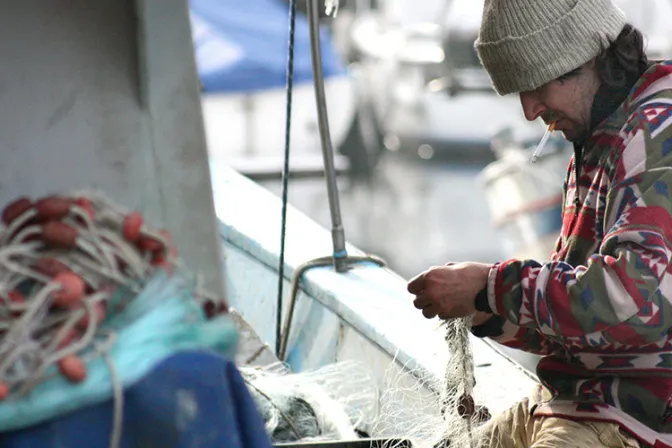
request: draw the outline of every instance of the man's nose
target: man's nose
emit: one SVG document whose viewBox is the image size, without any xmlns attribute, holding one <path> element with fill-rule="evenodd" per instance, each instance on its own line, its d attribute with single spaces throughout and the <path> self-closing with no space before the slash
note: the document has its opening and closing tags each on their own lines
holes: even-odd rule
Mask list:
<svg viewBox="0 0 672 448">
<path fill-rule="evenodd" d="M 540 117 L 547 109 L 545 105 L 541 102 L 537 93 L 535 92 L 520 92 L 520 98 L 524 114 L 527 120 L 533 121 Z"/>
</svg>

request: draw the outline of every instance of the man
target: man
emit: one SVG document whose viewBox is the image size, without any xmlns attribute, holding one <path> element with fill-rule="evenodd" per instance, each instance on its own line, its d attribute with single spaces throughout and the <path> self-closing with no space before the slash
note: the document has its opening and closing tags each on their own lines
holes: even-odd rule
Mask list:
<svg viewBox="0 0 672 448">
<path fill-rule="evenodd" d="M 416 296 L 414 303 L 428 319 L 473 316 L 472 333 L 520 350 L 545 355 L 536 370 L 544 387 L 542 396 L 528 398 L 485 425 L 491 447 L 672 447 L 672 343 L 669 336 L 672 306 L 672 62 L 649 63 L 644 55 L 642 34 L 627 24 L 623 13 L 608 0 L 486 0 L 480 32 L 475 47 L 498 95 L 518 93 L 526 118 L 553 123 L 576 148 L 566 176 L 562 232 L 550 262 L 511 260 L 493 265 L 477 263 L 455 263 L 429 269 L 410 281 L 407 289 Z"/>
</svg>

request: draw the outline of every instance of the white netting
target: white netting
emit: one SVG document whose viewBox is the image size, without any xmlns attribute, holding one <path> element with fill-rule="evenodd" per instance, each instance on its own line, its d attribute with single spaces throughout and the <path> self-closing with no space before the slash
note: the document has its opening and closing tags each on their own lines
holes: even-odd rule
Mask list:
<svg viewBox="0 0 672 448">
<path fill-rule="evenodd" d="M 265 421 L 267 433 L 274 443 L 291 442 L 353 440 L 363 436 L 390 440 L 381 444 L 385 448 L 402 448 L 407 446 L 405 440 L 410 440 L 415 448 L 441 448 L 446 447 L 483 448 L 482 423 L 490 417 L 484 407 L 476 405 L 473 399 L 474 369 L 469 336 L 470 318 L 442 321 L 447 351 L 451 354 L 446 365 L 445 376 L 441 379 L 425 371 L 403 365 L 394 358 L 382 375 L 376 376 L 370 365 L 353 362 L 341 362 L 308 372 L 292 373 L 282 364 L 275 364 L 264 368 L 252 367 L 241 367 L 241 371 L 250 391 Z"/>
<path fill-rule="evenodd" d="M 470 318 L 448 320 L 442 323 L 450 355 L 444 378 L 440 380 L 422 371 L 412 369 L 394 362 L 389 367 L 383 380 L 384 391 L 380 401 L 380 411 L 371 434 L 377 437 L 402 438 L 412 440 L 414 448 L 441 448 L 449 446 L 463 448 L 479 448 L 483 446 L 484 436 L 480 430 L 483 422 L 490 417 L 484 407 L 476 405 L 473 396 L 474 381 L 473 370 L 473 360 L 469 344 L 469 334 Z M 390 441 L 385 448 L 395 448 L 395 443 Z"/>
<path fill-rule="evenodd" d="M 375 383 L 366 368 L 355 362 L 340 362 L 315 370 L 299 373 L 291 373 L 281 364 L 275 364 L 264 368 L 252 367 L 241 367 L 240 370 L 251 394 L 264 419 L 267 433 L 274 443 L 300 441 L 352 440 L 359 437 L 358 432 L 365 431 L 376 414 L 377 390 Z"/>
</svg>

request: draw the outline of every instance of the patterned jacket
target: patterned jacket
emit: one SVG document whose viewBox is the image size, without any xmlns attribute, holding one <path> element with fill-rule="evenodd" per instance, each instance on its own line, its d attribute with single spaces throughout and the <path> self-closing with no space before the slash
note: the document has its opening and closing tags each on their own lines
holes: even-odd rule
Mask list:
<svg viewBox="0 0 672 448">
<path fill-rule="evenodd" d="M 572 157 L 564 186 L 563 222 L 561 234 L 550 262 L 544 264 L 530 260 L 509 260 L 492 267 L 489 276 L 486 307 L 497 315 L 485 325 L 472 329 L 477 336 L 487 336 L 507 346 L 543 355 L 537 374 L 554 399 L 535 408 L 535 416 L 552 415 L 574 419 L 613 421 L 644 443 L 658 447 L 672 447 L 672 341 L 669 334 L 672 321 L 672 60 L 652 65 L 637 82 L 625 100 L 608 118 L 598 124 L 585 144 L 577 170 Z"/>
</svg>

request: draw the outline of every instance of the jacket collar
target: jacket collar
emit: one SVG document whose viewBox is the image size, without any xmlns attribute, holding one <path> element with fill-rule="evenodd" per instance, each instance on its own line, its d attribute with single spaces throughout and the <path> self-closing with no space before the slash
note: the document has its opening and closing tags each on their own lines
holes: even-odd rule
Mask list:
<svg viewBox="0 0 672 448">
<path fill-rule="evenodd" d="M 649 64 L 644 72 L 625 79 L 623 83 L 617 86 L 601 85 L 595 95 L 591 108 L 591 120 L 588 140 L 592 136 L 600 125 L 606 121 L 622 106 L 631 104 L 637 102 L 642 91 L 642 86 L 649 85 L 661 76 L 657 72 L 660 63 L 667 64 L 671 62 L 656 61 Z M 574 142 L 575 160 L 580 161 L 583 150 L 586 140 Z M 672 65 L 667 68 L 672 70 Z"/>
</svg>

